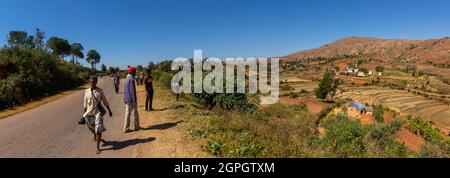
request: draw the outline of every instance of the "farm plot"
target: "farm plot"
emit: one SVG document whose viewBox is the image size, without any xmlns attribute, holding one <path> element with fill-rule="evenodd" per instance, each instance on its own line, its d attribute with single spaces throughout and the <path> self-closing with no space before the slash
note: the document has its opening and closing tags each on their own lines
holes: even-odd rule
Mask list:
<svg viewBox="0 0 450 178">
<path fill-rule="evenodd" d="M 347 87 L 342 95 L 343 98 L 349 98 L 353 100 L 356 100 L 362 103 L 375 104 L 381 104 L 395 110 L 398 110 L 406 114 L 411 115 L 419 116 L 432 121 L 440 127 L 444 129 L 450 129 L 450 106 L 421 96 L 417 96 L 405 91 L 391 89 L 378 87 Z"/>
</svg>

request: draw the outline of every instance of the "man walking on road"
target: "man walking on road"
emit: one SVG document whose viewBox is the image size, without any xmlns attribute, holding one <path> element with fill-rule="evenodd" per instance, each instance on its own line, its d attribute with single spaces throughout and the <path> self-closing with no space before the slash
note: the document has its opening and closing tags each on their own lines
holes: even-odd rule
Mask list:
<svg viewBox="0 0 450 178">
<path fill-rule="evenodd" d="M 103 116 L 107 113 L 103 107 L 102 102 L 109 111 L 109 116 L 112 117 L 112 113 L 110 107 L 102 89 L 97 87 L 97 83 L 98 79 L 96 76 L 92 76 L 90 79 L 91 88 L 85 90 L 83 105 L 84 109 L 83 120 L 87 119 L 87 125 L 89 129 L 94 135 L 94 139 L 97 143 L 97 154 L 101 153 L 100 147 L 101 137 L 102 139 L 102 134 L 106 129 L 103 123 Z"/>
<path fill-rule="evenodd" d="M 141 128 L 139 122 L 139 118 L 137 104 L 136 90 L 135 83 L 136 68 L 132 67 L 128 67 L 128 75 L 125 82 L 124 93 L 124 102 L 126 106 L 126 110 L 124 128 L 124 132 L 126 133 L 131 132 L 130 127 L 130 122 L 131 112 L 135 113 L 134 114 L 134 122 L 135 130 L 141 130 Z"/>
<path fill-rule="evenodd" d="M 118 71 L 115 75 L 114 73 L 114 85 L 116 93 L 117 94 L 119 93 L 120 79 L 120 74 Z"/>
<path fill-rule="evenodd" d="M 144 83 L 146 91 L 146 97 L 145 108 L 147 112 L 153 111 L 153 104 L 152 106 L 154 92 L 153 85 L 153 80 L 151 75 L 151 71 L 149 69 L 147 72 L 147 76 L 144 80 Z"/>
</svg>

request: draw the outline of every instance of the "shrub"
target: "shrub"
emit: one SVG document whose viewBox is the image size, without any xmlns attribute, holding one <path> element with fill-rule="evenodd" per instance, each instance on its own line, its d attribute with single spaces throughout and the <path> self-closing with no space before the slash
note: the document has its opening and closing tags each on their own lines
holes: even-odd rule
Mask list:
<svg viewBox="0 0 450 178">
<path fill-rule="evenodd" d="M 379 106 L 374 106 L 374 112 L 373 114 L 376 121 L 380 122 L 384 122 L 384 114 L 385 110 L 383 106 L 381 105 L 377 105 Z"/>
<path fill-rule="evenodd" d="M 163 72 L 165 73 L 162 73 L 159 79 L 162 83 L 164 87 L 169 88 L 173 87 L 172 86 L 172 79 L 174 75 L 173 74 L 168 72 Z"/>
<path fill-rule="evenodd" d="M 357 121 L 351 120 L 345 115 L 341 114 L 334 116 L 330 117 L 323 122 L 325 127 L 327 131 L 321 141 L 323 147 L 327 152 L 329 157 L 338 157 L 342 158 L 353 157 L 362 157 L 366 154 L 366 150 L 365 145 L 363 141 L 365 134 L 366 136 L 367 130 Z"/>
<path fill-rule="evenodd" d="M 23 104 L 29 101 L 70 88 L 78 86 L 86 81 L 89 76 L 87 69 L 79 65 L 62 60 L 44 49 L 38 48 L 27 48 L 19 46 L 13 47 L 5 47 L 0 50 L 0 68 L 8 68 L 8 76 L 0 81 L 0 109 L 3 109 L 17 105 Z"/>
<path fill-rule="evenodd" d="M 290 91 L 295 90 L 294 86 L 293 88 L 289 83 L 283 83 L 280 85 L 280 89 L 283 91 Z"/>
<path fill-rule="evenodd" d="M 250 158 L 256 157 L 261 154 L 261 152 L 265 149 L 261 146 L 257 145 L 250 145 L 252 146 L 247 146 L 240 148 L 236 151 L 239 156 L 239 157 Z"/>
<path fill-rule="evenodd" d="M 420 152 L 420 157 L 423 158 L 438 158 L 442 156 L 441 153 L 442 152 L 441 148 L 437 145 L 433 144 L 427 144 L 429 143 L 422 145 Z"/>
<path fill-rule="evenodd" d="M 208 147 L 207 149 L 211 154 L 216 155 L 220 155 L 222 152 L 222 150 L 225 145 L 226 144 L 224 144 L 220 141 L 208 141 Z"/>
<path fill-rule="evenodd" d="M 415 133 L 422 136 L 428 141 L 435 144 L 439 144 L 444 141 L 444 138 L 443 138 L 439 129 L 434 127 L 430 122 L 420 118 L 421 117 L 415 117 L 409 116 L 408 119 L 407 125 L 409 129 L 410 130 Z"/>
</svg>

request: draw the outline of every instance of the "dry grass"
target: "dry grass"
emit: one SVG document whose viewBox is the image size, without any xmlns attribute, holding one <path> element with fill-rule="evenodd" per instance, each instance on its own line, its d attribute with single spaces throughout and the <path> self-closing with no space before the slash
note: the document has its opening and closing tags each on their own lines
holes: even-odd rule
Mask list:
<svg viewBox="0 0 450 178">
<path fill-rule="evenodd" d="M 188 135 L 187 123 L 189 119 L 186 108 L 188 107 L 189 102 L 183 101 L 177 102 L 174 94 L 172 94 L 170 90 L 163 87 L 161 83 L 155 82 L 154 86 L 155 88 L 153 107 L 156 111 L 149 112 L 145 112 L 145 96 L 144 87 L 140 85 L 137 89 L 138 95 L 138 105 L 141 127 L 143 127 L 144 131 L 138 133 L 138 137 L 143 138 L 155 137 L 157 139 L 151 143 L 139 145 L 135 152 L 135 157 L 142 158 L 206 158 L 211 156 L 201 150 L 199 141 L 195 140 Z"/>
</svg>

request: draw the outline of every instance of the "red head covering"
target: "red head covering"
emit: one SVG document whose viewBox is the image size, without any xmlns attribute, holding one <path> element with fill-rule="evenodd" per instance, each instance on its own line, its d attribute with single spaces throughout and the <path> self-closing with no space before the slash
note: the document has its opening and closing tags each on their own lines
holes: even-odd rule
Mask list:
<svg viewBox="0 0 450 178">
<path fill-rule="evenodd" d="M 131 74 L 135 73 L 136 72 L 136 68 L 132 67 L 128 67 L 128 73 Z"/>
</svg>

